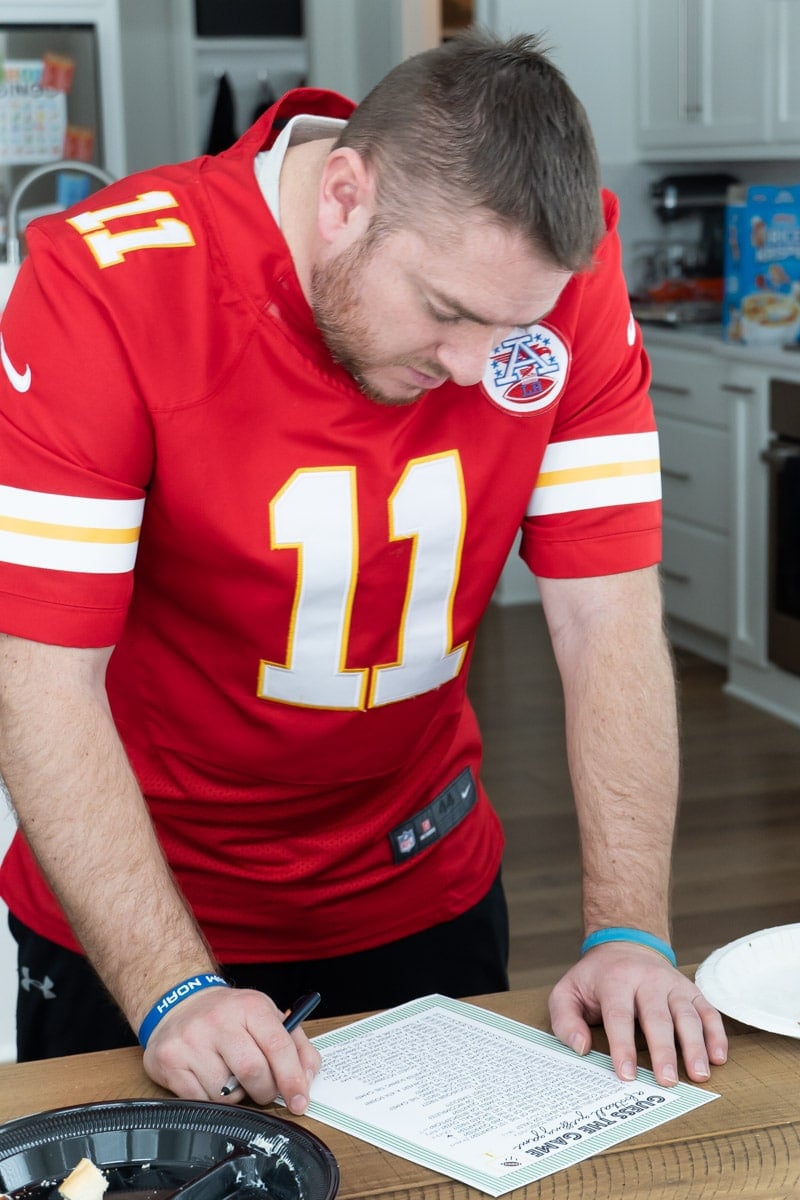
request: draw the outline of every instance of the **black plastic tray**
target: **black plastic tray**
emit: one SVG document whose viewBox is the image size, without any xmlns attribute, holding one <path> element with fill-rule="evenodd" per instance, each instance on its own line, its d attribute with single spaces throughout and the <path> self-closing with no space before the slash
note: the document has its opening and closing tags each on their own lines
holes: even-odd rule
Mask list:
<svg viewBox="0 0 800 1200">
<path fill-rule="evenodd" d="M 339 1185 L 339 1169 L 333 1154 L 318 1137 L 292 1122 L 249 1108 L 178 1100 L 154 1101 L 131 1100 L 58 1109 L 20 1118 L 0 1126 L 0 1190 L 19 1200 L 58 1200 L 58 1186 L 84 1156 L 93 1162 L 110 1181 L 106 1197 L 134 1200 L 222 1200 L 234 1195 L 240 1200 L 333 1200 Z"/>
</svg>

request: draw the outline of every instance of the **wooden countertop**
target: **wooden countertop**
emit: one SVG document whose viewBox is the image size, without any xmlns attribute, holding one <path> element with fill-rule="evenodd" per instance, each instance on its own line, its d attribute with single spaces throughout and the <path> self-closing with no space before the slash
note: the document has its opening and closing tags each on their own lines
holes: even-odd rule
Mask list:
<svg viewBox="0 0 800 1200">
<path fill-rule="evenodd" d="M 740 1200 L 794 1200 L 800 1195 L 800 1042 L 728 1022 L 731 1045 L 728 1065 L 714 1069 L 708 1088 L 721 1096 L 717 1100 L 583 1162 L 509 1194 L 517 1200 L 621 1200 L 704 1200 L 736 1197 Z M 169 1095 L 151 1082 L 142 1069 L 140 1050 L 133 1048 L 29 1063 L 0 1065 L 0 1122 L 57 1107 L 124 1099 L 163 1098 Z M 280 1106 L 274 1112 L 308 1127 L 327 1144 L 339 1162 L 341 1174 L 340 1200 L 476 1200 L 482 1193 L 307 1118 L 293 1118 Z M 549 1029 L 546 1001 L 549 988 L 540 988 L 478 998 L 476 1004 L 542 1029 Z M 311 1036 L 346 1023 L 352 1018 L 306 1022 Z M 603 1034 L 596 1030 L 595 1049 L 607 1050 Z"/>
</svg>

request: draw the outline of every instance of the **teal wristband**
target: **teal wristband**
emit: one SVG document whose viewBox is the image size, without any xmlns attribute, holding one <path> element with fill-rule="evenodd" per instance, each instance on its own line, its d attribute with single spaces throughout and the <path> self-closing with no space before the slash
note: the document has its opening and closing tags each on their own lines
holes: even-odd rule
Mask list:
<svg viewBox="0 0 800 1200">
<path fill-rule="evenodd" d="M 219 975 L 203 973 L 186 979 L 166 993 L 157 1001 L 145 1016 L 139 1028 L 137 1037 L 144 1050 L 155 1028 L 169 1011 L 187 997 L 210 987 L 229 987 L 228 982 Z"/>
<path fill-rule="evenodd" d="M 673 966 L 677 968 L 677 958 L 671 946 L 667 942 L 648 932 L 636 929 L 623 927 L 611 927 L 598 930 L 588 936 L 584 941 L 581 947 L 580 954 L 582 956 L 595 946 L 612 942 L 630 942 L 645 946 L 657 952 L 669 961 Z"/>
</svg>

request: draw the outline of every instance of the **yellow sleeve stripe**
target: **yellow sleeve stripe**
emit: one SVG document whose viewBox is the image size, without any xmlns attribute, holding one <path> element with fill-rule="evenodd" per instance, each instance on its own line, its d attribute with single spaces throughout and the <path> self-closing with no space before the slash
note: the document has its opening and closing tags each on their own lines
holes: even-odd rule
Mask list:
<svg viewBox="0 0 800 1200">
<path fill-rule="evenodd" d="M 623 462 L 543 472 L 538 477 L 537 488 L 548 487 L 560 484 L 632 475 L 639 475 L 657 472 L 659 468 L 659 458 L 627 462 Z"/>
<path fill-rule="evenodd" d="M 116 544 L 134 543 L 138 541 L 139 528 L 115 529 L 90 528 L 70 525 L 60 525 L 4 516 L 0 515 L 0 531 L 26 534 L 31 536 L 70 541 Z"/>
</svg>

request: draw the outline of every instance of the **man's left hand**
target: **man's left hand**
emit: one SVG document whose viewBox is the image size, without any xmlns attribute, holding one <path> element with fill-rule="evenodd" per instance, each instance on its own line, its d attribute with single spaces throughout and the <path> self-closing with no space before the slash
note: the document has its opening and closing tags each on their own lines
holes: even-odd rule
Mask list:
<svg viewBox="0 0 800 1200">
<path fill-rule="evenodd" d="M 581 1055 L 591 1049 L 591 1025 L 604 1024 L 614 1068 L 619 1078 L 630 1082 L 636 1075 L 635 1025 L 637 1021 L 645 1036 L 656 1080 L 663 1086 L 673 1086 L 678 1080 L 678 1047 L 689 1079 L 700 1083 L 709 1079 L 711 1065 L 721 1065 L 727 1060 L 727 1039 L 720 1015 L 704 997 L 695 984 L 655 952 L 632 944 L 619 942 L 594 947 L 566 973 L 552 991 L 549 1002 L 553 1034 Z"/>
</svg>

